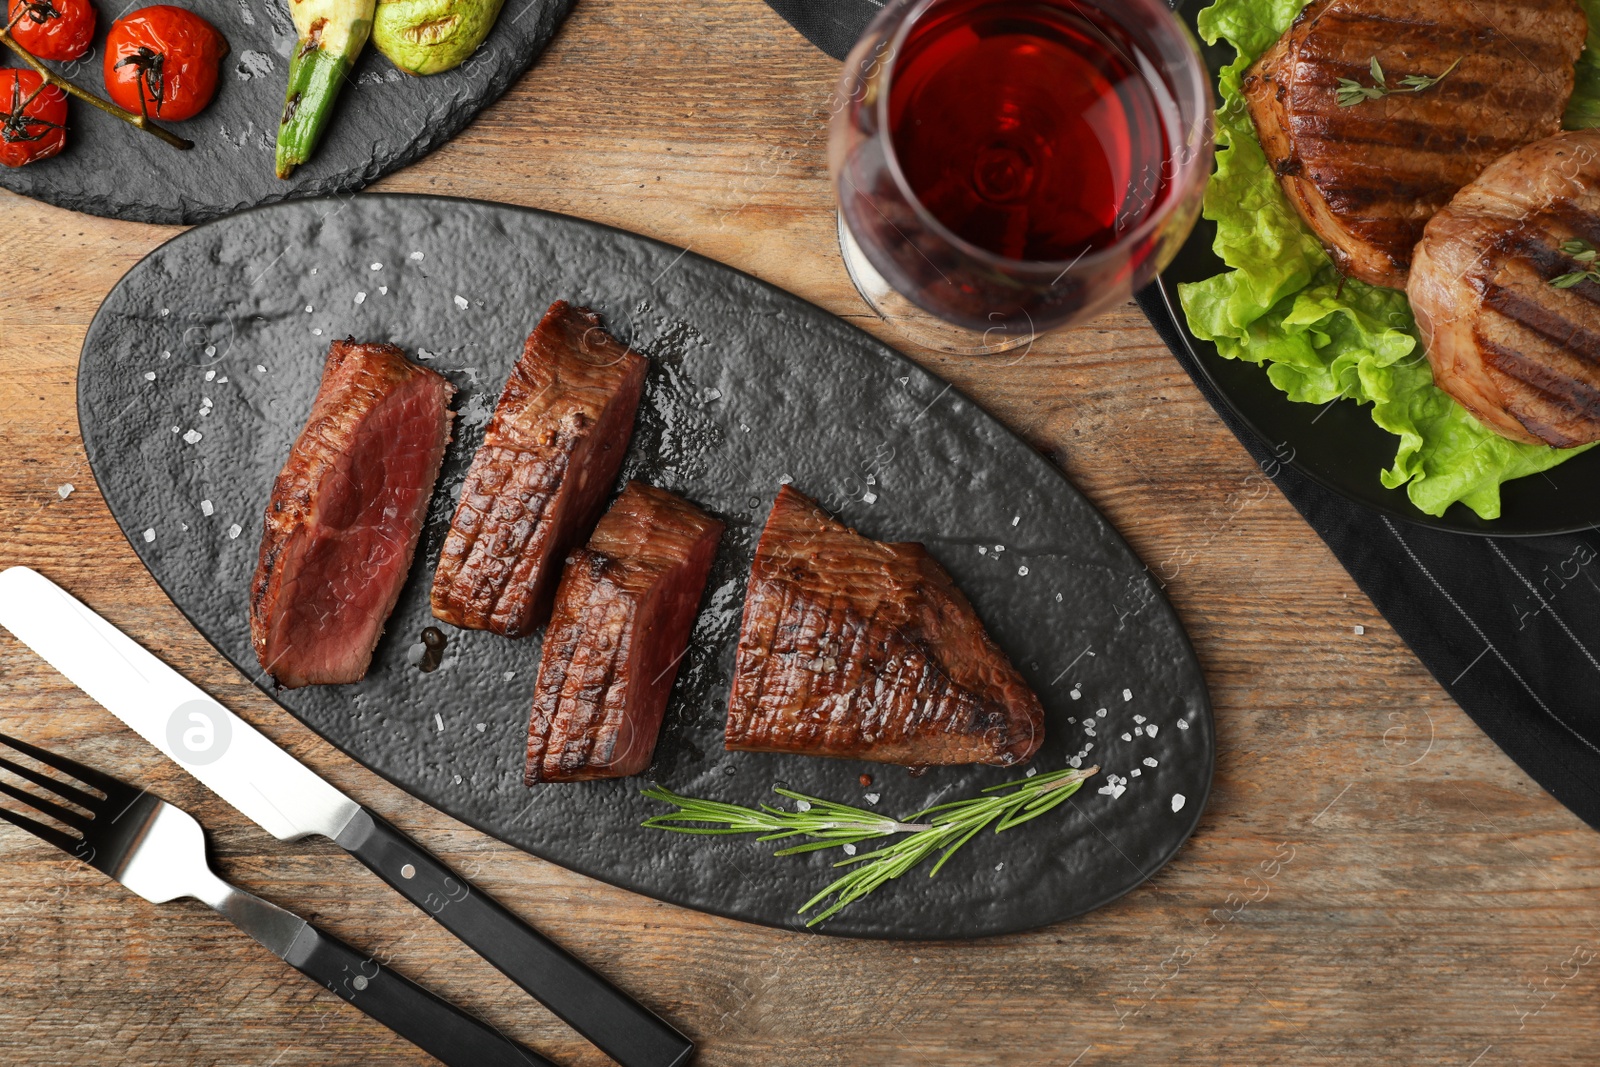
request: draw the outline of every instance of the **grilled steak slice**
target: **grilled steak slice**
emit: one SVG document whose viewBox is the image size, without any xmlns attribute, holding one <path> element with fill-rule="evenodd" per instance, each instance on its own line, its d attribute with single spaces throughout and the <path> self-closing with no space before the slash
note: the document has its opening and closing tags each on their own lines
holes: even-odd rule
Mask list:
<svg viewBox="0 0 1600 1067">
<path fill-rule="evenodd" d="M 643 772 L 650 763 L 672 685 L 687 644 L 723 524 L 669 492 L 631 481 L 599 522 L 589 543 L 568 556 L 545 637 L 529 731 L 525 779 L 527 784 L 627 776 Z"/>
<path fill-rule="evenodd" d="M 593 527 L 624 458 L 647 367 L 647 360 L 606 334 L 596 313 L 559 301 L 552 305 L 529 339 L 504 388 L 480 449 L 473 459 L 437 568 L 431 597 L 434 616 L 459 627 L 488 630 L 511 637 L 524 637 L 547 618 L 562 559 Z"/>
<path fill-rule="evenodd" d="M 1262 145 L 1288 197 L 1345 274 L 1382 287 L 1404 288 L 1413 251 L 1428 219 L 1498 156 L 1556 132 L 1574 85 L 1574 65 L 1588 33 L 1585 15 L 1574 0 L 1318 0 L 1304 9 L 1284 36 L 1249 68 L 1242 87 Z M 1402 90 L 1407 76 L 1436 77 L 1460 61 L 1440 82 L 1417 92 L 1396 92 L 1343 107 L 1337 102 L 1340 78 L 1375 87 L 1370 65 L 1376 57 L 1389 90 Z"/>
<path fill-rule="evenodd" d="M 251 639 L 263 669 L 284 687 L 355 682 L 365 675 L 374 649 L 405 582 L 449 436 L 453 388 L 442 376 L 407 361 L 398 347 L 388 344 L 362 344 L 349 339 L 332 343 L 310 415 L 275 482 L 268 505 L 250 604 Z"/>
<path fill-rule="evenodd" d="M 788 486 L 781 488 L 760 540 L 751 573 L 738 644 L 725 738 L 727 749 L 800 753 L 915 765 L 981 763 L 1009 766 L 1028 760 L 1044 740 L 1043 706 L 987 633 L 972 608 L 942 567 L 917 543 L 887 544 L 870 540 L 834 521 L 811 501 Z"/>
<path fill-rule="evenodd" d="M 1418 248 L 1407 291 L 1437 384 L 1497 433 L 1514 440 L 1568 447 L 1600 440 L 1600 285 L 1589 279 L 1565 288 L 1551 284 L 1555 278 L 1596 268 L 1593 257 L 1573 258 L 1584 249 L 1600 248 L 1600 129 L 1564 133 L 1529 145 L 1495 162 L 1430 221 Z"/>
</svg>

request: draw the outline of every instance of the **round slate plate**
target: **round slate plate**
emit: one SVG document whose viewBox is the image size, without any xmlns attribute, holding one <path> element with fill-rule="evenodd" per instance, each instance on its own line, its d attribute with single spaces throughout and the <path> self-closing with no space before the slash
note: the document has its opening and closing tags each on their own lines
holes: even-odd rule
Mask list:
<svg viewBox="0 0 1600 1067">
<path fill-rule="evenodd" d="M 525 209 L 428 197 L 366 195 L 261 208 L 186 232 L 152 253 L 115 286 L 90 327 L 79 369 L 79 418 L 91 463 L 111 510 L 153 575 L 199 630 L 244 673 L 258 678 L 245 611 L 269 488 L 308 412 L 330 339 L 391 340 L 457 383 L 459 419 L 411 578 L 363 683 L 272 693 L 291 712 L 354 758 L 446 812 L 543 858 L 660 899 L 773 926 L 801 927 L 795 909 L 831 879 L 837 854 L 779 858 L 749 838 L 685 837 L 638 826 L 664 807 L 639 796 L 650 779 L 680 792 L 749 804 L 770 800 L 773 783 L 899 815 L 1021 776 L 1021 770 L 934 767 L 918 778 L 893 765 L 723 751 L 722 730 L 745 584 L 758 532 L 781 480 L 788 478 L 871 537 L 923 541 L 948 569 L 1047 706 L 1048 735 L 1034 766 L 1055 770 L 1092 743 L 1087 760 L 1128 779 L 1121 796 L 1101 794 L 1105 772 L 1048 818 L 974 840 L 932 881 L 919 872 L 887 886 L 818 928 L 856 936 L 954 938 L 1021 930 L 1079 914 L 1129 891 L 1169 860 L 1197 823 L 1210 783 L 1215 749 L 1208 695 L 1179 621 L 1122 539 L 1050 464 L 960 394 L 866 334 L 783 291 L 688 252 L 599 225 Z M 466 468 L 525 335 L 557 297 L 598 308 L 614 331 L 653 363 L 624 472 L 685 495 L 729 524 L 648 777 L 524 788 L 522 751 L 541 643 L 451 629 L 442 667 L 425 675 L 407 661 L 430 617 L 427 586 Z M 1155 736 L 1132 734 L 1143 718 Z"/>
<path fill-rule="evenodd" d="M 70 102 L 68 144 L 59 156 L 21 168 L 0 168 L 0 186 L 67 209 L 145 223 L 190 224 L 284 199 L 352 191 L 413 162 L 446 142 L 511 85 L 544 48 L 575 0 L 507 0 L 491 35 L 469 60 L 452 71 L 421 78 L 401 73 L 369 43 L 364 50 L 313 159 L 285 181 L 273 176 L 273 156 L 278 120 L 284 105 L 289 55 L 296 39 L 286 0 L 184 0 L 185 5 L 214 23 L 232 48 L 222 62 L 217 97 L 201 114 L 186 122 L 164 124 L 196 145 L 182 152 L 80 101 Z M 95 46 L 85 58 L 51 66 L 84 88 L 104 96 L 103 66 L 106 31 L 121 9 L 100 5 Z M 0 50 L 8 66 L 22 65 L 11 52 Z"/>
<path fill-rule="evenodd" d="M 1168 270 L 1158 280 L 1168 316 L 1204 374 L 1238 418 L 1289 459 L 1292 466 L 1341 496 L 1391 516 L 1446 531 L 1505 537 L 1569 533 L 1592 528 L 1600 521 L 1600 496 L 1591 488 L 1600 481 L 1600 448 L 1580 455 L 1545 473 L 1506 482 L 1502 488 L 1502 516 L 1486 521 L 1459 502 L 1437 518 L 1413 506 L 1404 490 L 1383 488 L 1379 473 L 1392 465 L 1399 440 L 1373 423 L 1369 407 L 1345 399 L 1324 407 L 1292 402 L 1270 382 L 1263 367 L 1221 357 L 1212 343 L 1195 338 L 1189 330 L 1177 297 L 1177 284 L 1203 280 L 1228 269 L 1212 249 L 1216 224 L 1202 219 Z M 1234 56 L 1226 43 L 1201 47 L 1213 75 Z M 1177 8 L 1192 29 L 1197 15 L 1211 0 L 1184 0 Z"/>
</svg>

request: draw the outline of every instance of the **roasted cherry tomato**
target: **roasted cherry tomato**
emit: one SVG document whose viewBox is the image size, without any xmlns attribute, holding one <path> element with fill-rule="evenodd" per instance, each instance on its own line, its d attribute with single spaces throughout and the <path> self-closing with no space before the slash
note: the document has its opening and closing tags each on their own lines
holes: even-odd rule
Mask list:
<svg viewBox="0 0 1600 1067">
<path fill-rule="evenodd" d="M 11 0 L 9 11 L 12 37 L 28 51 L 39 58 L 61 61 L 76 59 L 84 55 L 90 48 L 96 23 L 96 12 L 90 0 Z"/>
<path fill-rule="evenodd" d="M 0 164 L 17 167 L 58 154 L 65 144 L 65 124 L 67 112 L 67 97 L 62 90 L 45 82 L 41 75 L 30 69 L 0 69 Z"/>
<path fill-rule="evenodd" d="M 193 117 L 208 104 L 216 91 L 220 60 L 229 52 L 226 40 L 208 21 L 186 9 L 164 4 L 141 9 L 114 21 L 108 33 L 103 75 L 110 99 L 132 113 L 178 122 Z"/>
</svg>

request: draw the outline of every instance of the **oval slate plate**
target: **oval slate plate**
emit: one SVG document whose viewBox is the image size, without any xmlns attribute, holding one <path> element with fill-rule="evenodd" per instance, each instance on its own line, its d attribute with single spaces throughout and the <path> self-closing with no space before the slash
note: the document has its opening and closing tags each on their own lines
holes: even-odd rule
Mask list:
<svg viewBox="0 0 1600 1067">
<path fill-rule="evenodd" d="M 1104 773 L 1054 814 L 1002 835 L 980 834 L 932 881 L 919 872 L 889 885 L 818 928 L 832 934 L 949 939 L 1018 930 L 1066 918 L 1112 900 L 1156 872 L 1192 831 L 1207 796 L 1215 748 L 1206 687 L 1181 626 L 1136 557 L 1055 468 L 958 393 L 866 334 L 782 291 L 688 252 L 599 225 L 525 209 L 427 197 L 367 195 L 262 208 L 187 232 L 152 253 L 115 286 L 90 327 L 79 368 L 79 417 L 91 464 L 112 511 L 151 572 L 200 631 L 246 674 L 257 677 L 245 609 L 269 487 L 307 413 L 333 336 L 392 340 L 457 383 L 459 418 L 412 576 L 363 683 L 273 693 L 286 708 L 341 749 L 419 797 L 499 838 L 575 870 L 665 900 L 760 923 L 799 928 L 795 909 L 831 879 L 834 854 L 779 858 L 753 839 L 690 837 L 639 828 L 660 806 L 638 795 L 648 779 L 678 791 L 754 805 L 779 781 L 802 791 L 902 814 L 1020 776 L 997 768 L 933 768 L 915 779 L 901 766 L 724 751 L 720 742 L 743 592 L 756 538 L 780 481 L 787 477 L 874 538 L 924 541 L 948 568 L 1047 706 L 1048 738 L 1034 766 L 1053 770 L 1092 743 L 1088 759 L 1128 779 L 1122 796 L 1101 795 Z M 427 585 L 467 465 L 524 336 L 556 297 L 599 308 L 613 331 L 653 359 L 625 472 L 686 495 L 729 524 L 648 778 L 526 789 L 522 784 L 523 742 L 541 643 L 453 629 L 441 668 L 425 675 L 407 662 L 430 618 Z M 1158 728 L 1153 737 L 1131 734 L 1139 715 Z"/>
<path fill-rule="evenodd" d="M 1167 315 L 1204 374 L 1237 417 L 1283 455 L 1292 455 L 1289 464 L 1335 493 L 1387 515 L 1446 531 L 1502 537 L 1571 533 L 1593 528 L 1600 520 L 1600 495 L 1591 490 L 1600 480 L 1600 448 L 1580 455 L 1545 473 L 1509 481 L 1502 486 L 1502 516 L 1486 521 L 1458 502 L 1437 518 L 1413 506 L 1403 489 L 1384 489 L 1378 474 L 1392 465 L 1399 440 L 1373 423 L 1369 407 L 1345 400 L 1322 406 L 1292 402 L 1270 382 L 1263 367 L 1221 357 L 1213 344 L 1193 337 L 1179 303 L 1175 285 L 1203 280 L 1228 269 L 1212 250 L 1216 224 L 1202 219 L 1158 283 Z M 1224 43 L 1201 47 L 1212 76 L 1234 57 L 1232 48 Z M 1196 16 L 1211 0 L 1185 0 L 1176 7 L 1192 30 Z"/>
<path fill-rule="evenodd" d="M 296 38 L 286 0 L 185 0 L 187 5 L 217 26 L 232 48 L 222 62 L 217 97 L 201 114 L 186 122 L 164 124 L 196 145 L 181 152 L 80 101 L 70 102 L 68 145 L 60 156 L 21 168 L 0 168 L 0 186 L 70 210 L 140 222 L 164 224 L 193 224 L 281 199 L 352 191 L 413 162 L 445 143 L 510 86 L 544 48 L 575 0 L 507 0 L 495 28 L 472 58 L 454 70 L 418 79 L 399 71 L 369 43 L 359 60 L 314 158 L 285 181 L 273 175 L 273 154 L 278 120 L 284 105 L 288 58 Z M 102 7 L 93 51 L 79 61 L 50 65 L 83 87 L 103 96 L 104 38 L 116 11 Z M 11 67 L 22 65 L 11 52 L 0 52 Z"/>
</svg>

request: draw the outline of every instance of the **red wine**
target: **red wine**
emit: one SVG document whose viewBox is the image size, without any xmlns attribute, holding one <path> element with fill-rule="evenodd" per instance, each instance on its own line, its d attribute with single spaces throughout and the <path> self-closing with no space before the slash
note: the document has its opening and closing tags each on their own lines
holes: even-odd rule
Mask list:
<svg viewBox="0 0 1600 1067">
<path fill-rule="evenodd" d="M 1122 30 L 1086 5 L 1037 0 L 958 0 L 933 7 L 913 25 L 894 63 L 887 122 L 896 159 L 914 196 L 949 230 L 980 248 L 1012 260 L 1062 261 L 1111 245 L 1155 211 L 1168 194 L 1169 133 L 1165 124 L 1173 108 L 1164 86 L 1141 71 L 1139 53 Z"/>
</svg>

